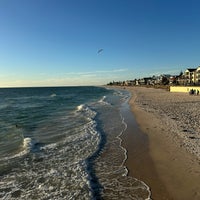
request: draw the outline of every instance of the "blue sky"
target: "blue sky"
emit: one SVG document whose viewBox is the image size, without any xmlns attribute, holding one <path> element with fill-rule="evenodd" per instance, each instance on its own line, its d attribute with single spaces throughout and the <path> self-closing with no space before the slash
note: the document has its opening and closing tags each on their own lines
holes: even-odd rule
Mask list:
<svg viewBox="0 0 200 200">
<path fill-rule="evenodd" d="M 189 67 L 196 67 L 200 65 L 200 0 L 136 0 L 0 0 L 0 87 L 21 86 L 39 86 L 100 85 L 105 84 L 111 81 L 126 80 L 165 73 L 170 74 L 177 74 Z M 104 50 L 98 54 L 98 49 Z"/>
</svg>

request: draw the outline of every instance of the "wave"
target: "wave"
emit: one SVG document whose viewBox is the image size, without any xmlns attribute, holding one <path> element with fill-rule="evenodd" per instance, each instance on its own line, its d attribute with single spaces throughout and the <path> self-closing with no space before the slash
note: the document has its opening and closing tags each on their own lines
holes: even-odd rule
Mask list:
<svg viewBox="0 0 200 200">
<path fill-rule="evenodd" d="M 82 104 L 78 106 L 77 105 L 77 110 L 75 111 L 81 112 L 85 115 L 84 116 L 88 118 L 89 119 L 94 119 L 94 117 L 95 117 L 97 113 L 88 106 L 86 104 Z"/>
<path fill-rule="evenodd" d="M 102 101 L 103 103 L 106 98 L 106 96 L 104 96 L 99 100 L 100 104 Z"/>
<path fill-rule="evenodd" d="M 84 104 L 80 104 L 82 105 L 77 106 L 77 111 L 80 111 L 84 109 L 85 105 Z"/>
<path fill-rule="evenodd" d="M 98 102 L 104 105 L 109 105 L 111 104 L 106 101 L 106 96 L 103 96 Z"/>
<path fill-rule="evenodd" d="M 23 142 L 21 146 L 17 152 L 13 155 L 4 157 L 5 158 L 0 159 L 0 161 L 3 161 L 13 159 L 19 157 L 21 157 L 29 153 L 31 149 L 32 145 L 31 138 L 24 138 Z"/>
<path fill-rule="evenodd" d="M 58 144 L 57 143 L 54 143 L 50 144 L 40 147 L 40 150 L 55 149 L 56 148 Z"/>
<path fill-rule="evenodd" d="M 50 95 L 50 97 L 54 97 L 58 96 L 54 93 Z"/>
</svg>

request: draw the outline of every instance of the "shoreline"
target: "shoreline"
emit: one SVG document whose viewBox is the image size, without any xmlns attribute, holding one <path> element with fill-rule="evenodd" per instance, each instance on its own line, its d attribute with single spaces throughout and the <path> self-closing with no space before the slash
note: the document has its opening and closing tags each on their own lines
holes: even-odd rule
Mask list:
<svg viewBox="0 0 200 200">
<path fill-rule="evenodd" d="M 150 198 L 153 199 L 164 200 L 168 199 L 168 200 L 172 199 L 168 193 L 165 186 L 159 177 L 152 159 L 150 154 L 149 151 L 149 138 L 147 134 L 143 132 L 139 126 L 135 116 L 135 114 L 131 108 L 130 102 L 132 101 L 133 96 L 131 96 L 131 98 L 127 104 L 128 104 L 126 109 L 122 108 L 123 117 L 124 117 L 127 124 L 127 128 L 126 130 L 121 137 L 122 139 L 122 145 L 126 150 L 127 158 L 125 161 L 125 165 L 128 170 L 128 176 L 131 176 L 143 182 L 149 188 L 151 195 L 150 193 Z"/>
<path fill-rule="evenodd" d="M 151 198 L 155 200 L 186 200 L 191 199 L 195 200 L 200 199 L 200 186 L 199 182 L 200 178 L 200 164 L 199 160 L 195 155 L 188 152 L 187 145 L 184 145 L 183 139 L 173 131 L 171 131 L 169 126 L 170 120 L 162 117 L 156 108 L 151 107 L 150 103 L 151 97 L 148 93 L 157 90 L 160 94 L 161 89 L 135 88 L 129 87 L 131 88 L 125 88 L 131 93 L 131 97 L 129 104 L 133 116 L 128 116 L 129 126 L 133 123 L 134 119 L 137 123 L 138 130 L 134 130 L 132 125 L 125 133 L 122 137 L 123 142 L 122 143 L 123 147 L 127 149 L 127 155 L 128 159 L 126 160 L 125 165 L 129 171 L 128 175 L 136 178 L 142 181 L 150 187 L 152 195 Z M 163 98 L 172 94 L 164 90 Z M 153 94 L 154 98 L 161 98 Z M 171 125 L 176 126 L 176 123 Z M 158 102 L 163 100 L 162 98 Z"/>
</svg>

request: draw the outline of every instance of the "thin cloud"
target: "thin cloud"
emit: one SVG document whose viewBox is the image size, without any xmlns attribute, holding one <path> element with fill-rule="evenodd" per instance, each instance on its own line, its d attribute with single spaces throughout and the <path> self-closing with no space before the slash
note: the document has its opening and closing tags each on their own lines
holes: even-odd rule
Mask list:
<svg viewBox="0 0 200 200">
<path fill-rule="evenodd" d="M 65 75 L 88 75 L 95 74 L 110 73 L 116 73 L 128 71 L 128 69 L 125 69 L 121 68 L 123 69 L 119 69 L 107 70 L 101 70 L 95 71 L 81 72 L 73 72 L 65 73 Z"/>
<path fill-rule="evenodd" d="M 114 72 L 121 72 L 128 71 L 128 69 L 118 69 L 114 70 Z"/>
<path fill-rule="evenodd" d="M 98 75 L 94 74 L 82 74 L 79 76 L 84 77 L 96 77 Z"/>
</svg>

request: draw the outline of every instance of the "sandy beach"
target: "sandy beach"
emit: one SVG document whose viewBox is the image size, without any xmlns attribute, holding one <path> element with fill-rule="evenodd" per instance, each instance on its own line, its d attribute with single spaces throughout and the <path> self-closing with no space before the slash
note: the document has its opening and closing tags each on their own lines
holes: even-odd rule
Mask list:
<svg viewBox="0 0 200 200">
<path fill-rule="evenodd" d="M 128 158 L 126 162 L 126 165 L 129 171 L 129 175 L 137 178 L 143 181 L 150 186 L 152 194 L 152 198 L 156 200 L 195 200 L 200 199 L 200 127 L 199 129 L 200 116 L 198 109 L 200 106 L 200 96 L 192 96 L 186 93 L 171 93 L 165 90 L 141 87 L 127 87 L 126 89 L 130 91 L 132 95 L 129 104 L 135 118 L 139 126 L 139 130 L 133 130 L 133 127 L 128 130 L 123 137 L 123 144 L 128 152 Z M 129 115 L 129 125 L 132 119 Z"/>
</svg>

